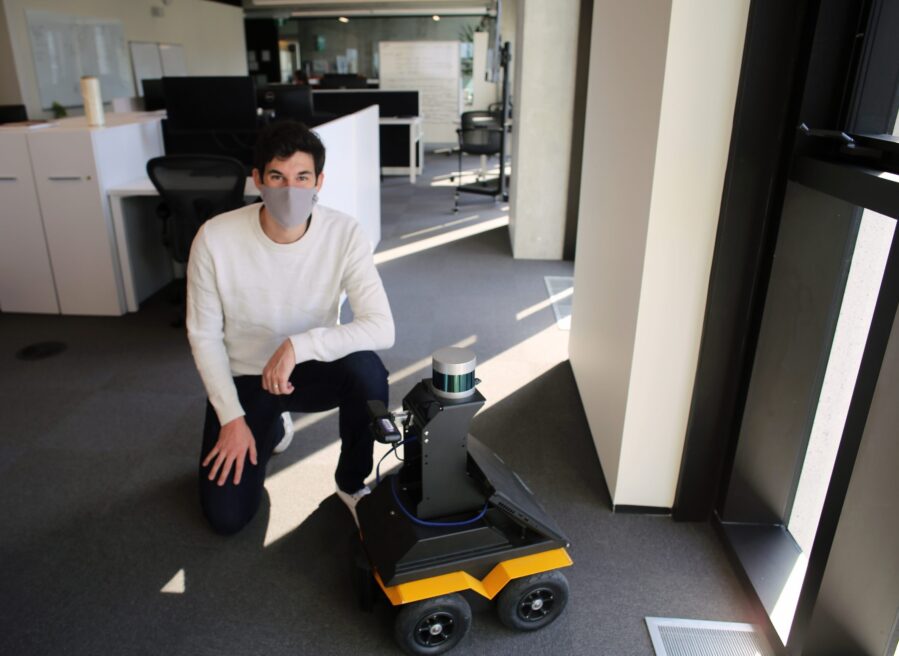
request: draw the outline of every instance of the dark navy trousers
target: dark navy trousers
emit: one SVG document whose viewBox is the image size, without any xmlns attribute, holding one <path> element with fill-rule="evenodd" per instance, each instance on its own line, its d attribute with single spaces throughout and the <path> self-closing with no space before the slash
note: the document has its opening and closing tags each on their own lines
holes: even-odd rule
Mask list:
<svg viewBox="0 0 899 656">
<path fill-rule="evenodd" d="M 209 467 L 202 467 L 202 462 L 218 440 L 221 425 L 211 404 L 207 401 L 206 414 L 199 470 L 199 484 L 202 510 L 213 529 L 222 534 L 235 533 L 248 523 L 258 510 L 261 500 L 267 464 L 274 448 L 283 436 L 283 426 L 279 416 L 284 412 L 319 412 L 338 407 L 341 450 L 335 474 L 336 485 L 345 492 L 352 493 L 362 488 L 372 469 L 373 438 L 370 432 L 367 405 L 368 400 L 388 401 L 388 373 L 379 357 L 371 351 L 360 351 L 333 362 L 308 361 L 298 364 L 290 376 L 295 391 L 289 395 L 272 395 L 262 388 L 260 375 L 234 377 L 240 402 L 245 412 L 245 419 L 256 441 L 258 464 L 254 466 L 246 460 L 240 484 L 233 485 L 233 467 L 223 487 L 208 479 Z"/>
</svg>

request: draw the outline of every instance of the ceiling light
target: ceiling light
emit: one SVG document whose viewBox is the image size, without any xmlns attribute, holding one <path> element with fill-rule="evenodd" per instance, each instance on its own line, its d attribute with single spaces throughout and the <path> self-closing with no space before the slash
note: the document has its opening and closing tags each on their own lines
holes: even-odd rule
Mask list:
<svg viewBox="0 0 899 656">
<path fill-rule="evenodd" d="M 420 9 L 406 9 L 386 8 L 366 9 L 342 9 L 342 17 L 376 17 L 383 16 L 387 17 L 410 16 L 434 16 L 431 14 L 427 14 L 428 8 Z M 496 18 L 496 11 L 492 9 L 486 9 L 482 7 L 441 7 L 441 16 L 488 16 L 492 18 Z M 298 18 L 333 18 L 335 11 L 318 9 L 312 10 L 299 9 L 290 12 L 290 16 Z M 261 0 L 254 0 L 257 6 L 264 4 Z M 276 0 L 280 4 L 286 4 L 285 0 Z M 433 7 L 429 9 L 433 11 Z"/>
<path fill-rule="evenodd" d="M 349 22 L 349 18 L 345 16 L 340 16 L 338 19 L 338 21 L 345 24 Z"/>
<path fill-rule="evenodd" d="M 433 21 L 440 21 L 440 16 L 438 15 L 433 15 L 432 18 Z"/>
</svg>

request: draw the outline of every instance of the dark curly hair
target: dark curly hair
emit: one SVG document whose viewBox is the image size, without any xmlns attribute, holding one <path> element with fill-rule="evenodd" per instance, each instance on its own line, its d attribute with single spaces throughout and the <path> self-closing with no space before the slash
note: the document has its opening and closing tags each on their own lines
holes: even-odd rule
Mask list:
<svg viewBox="0 0 899 656">
<path fill-rule="evenodd" d="M 318 136 L 302 123 L 290 120 L 286 120 L 268 124 L 260 131 L 255 144 L 253 160 L 253 165 L 259 172 L 260 176 L 264 175 L 266 165 L 275 159 L 287 159 L 297 152 L 304 152 L 310 154 L 314 161 L 314 170 L 316 178 L 321 174 L 325 163 L 325 148 Z"/>
</svg>

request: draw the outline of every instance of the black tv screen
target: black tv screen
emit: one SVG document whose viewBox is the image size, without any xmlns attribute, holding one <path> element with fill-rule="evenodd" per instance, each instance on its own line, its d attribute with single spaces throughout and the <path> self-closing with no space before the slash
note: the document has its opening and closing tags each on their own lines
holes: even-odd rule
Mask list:
<svg viewBox="0 0 899 656">
<path fill-rule="evenodd" d="M 141 81 L 143 93 L 144 111 L 154 111 L 166 108 L 162 79 L 144 79 Z"/>
<path fill-rule="evenodd" d="M 223 77 L 166 77 L 162 78 L 168 120 L 171 128 L 181 130 L 227 130 L 254 129 L 257 124 L 257 119 L 255 83 L 251 77 Z"/>
<path fill-rule="evenodd" d="M 301 85 L 279 84 L 260 88 L 257 92 L 257 97 L 260 107 L 274 110 L 276 118 L 293 118 L 299 120 L 305 120 L 313 114 L 313 93 L 310 87 Z"/>
<path fill-rule="evenodd" d="M 379 117 L 406 117 L 419 115 L 419 91 L 359 90 L 316 90 L 314 94 L 314 105 L 317 111 L 326 111 L 341 115 L 353 113 L 374 104 L 379 105 Z"/>
</svg>

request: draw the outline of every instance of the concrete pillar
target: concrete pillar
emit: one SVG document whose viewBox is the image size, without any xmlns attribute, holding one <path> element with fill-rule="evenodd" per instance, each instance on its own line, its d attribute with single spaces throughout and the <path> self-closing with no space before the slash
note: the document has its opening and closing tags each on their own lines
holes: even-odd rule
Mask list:
<svg viewBox="0 0 899 656">
<path fill-rule="evenodd" d="M 22 104 L 22 95 L 15 63 L 6 12 L 5 4 L 0 1 L 0 105 L 13 105 Z"/>
<path fill-rule="evenodd" d="M 554 0 L 553 2 L 535 1 L 518 3 L 513 64 L 515 68 L 513 98 L 514 108 L 512 142 L 512 176 L 510 194 L 510 232 L 514 257 L 530 259 L 561 259 L 564 245 L 574 108 L 578 26 L 581 0 Z"/>
<path fill-rule="evenodd" d="M 594 6 L 578 225 L 570 357 L 577 384 L 614 505 L 671 508 L 674 499 L 694 379 L 735 104 L 750 0 L 683 0 L 596 0 Z"/>
<path fill-rule="evenodd" d="M 497 84 L 486 80 L 488 64 L 488 50 L 492 45 L 488 32 L 476 32 L 473 36 L 473 42 L 474 52 L 472 78 L 473 97 L 472 110 L 487 110 L 490 104 L 497 102 L 498 98 Z"/>
</svg>

